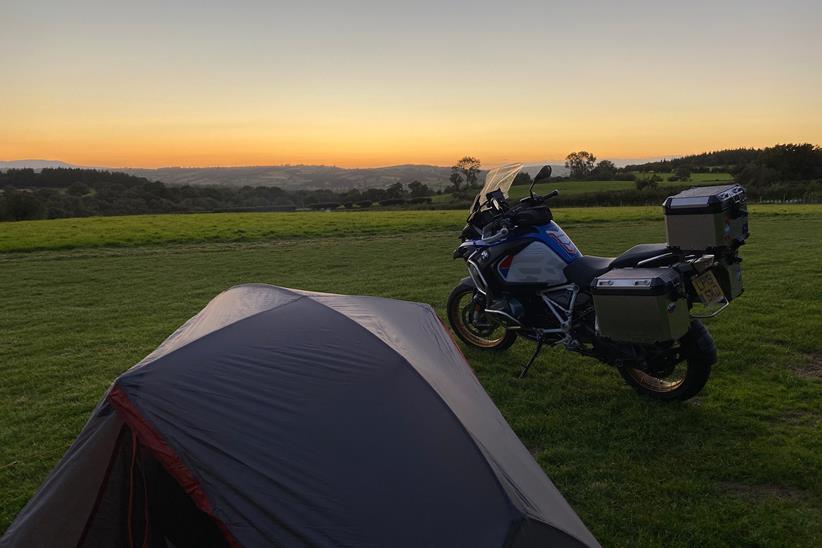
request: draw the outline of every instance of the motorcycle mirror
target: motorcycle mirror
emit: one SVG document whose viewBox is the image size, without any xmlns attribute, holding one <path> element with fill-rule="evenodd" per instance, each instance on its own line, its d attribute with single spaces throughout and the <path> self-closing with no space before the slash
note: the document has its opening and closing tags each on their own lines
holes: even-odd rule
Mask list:
<svg viewBox="0 0 822 548">
<path fill-rule="evenodd" d="M 534 198 L 533 189 L 536 184 L 541 181 L 549 179 L 552 173 L 552 169 L 550 165 L 544 165 L 533 179 L 529 188 L 529 193 L 532 199 Z"/>
<path fill-rule="evenodd" d="M 533 179 L 533 182 L 536 183 L 549 179 L 552 173 L 552 169 L 550 165 L 544 165 Z"/>
</svg>

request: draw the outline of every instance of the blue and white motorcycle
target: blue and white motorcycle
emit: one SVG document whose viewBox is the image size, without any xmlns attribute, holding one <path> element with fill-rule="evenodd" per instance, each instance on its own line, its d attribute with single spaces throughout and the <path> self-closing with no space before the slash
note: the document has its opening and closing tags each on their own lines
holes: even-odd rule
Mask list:
<svg viewBox="0 0 822 548">
<path fill-rule="evenodd" d="M 602 336 L 599 330 L 591 288 L 593 280 L 613 269 L 648 268 L 679 269 L 687 280 L 688 269 L 705 258 L 677 252 L 664 244 L 639 244 L 614 259 L 582 255 L 571 239 L 554 221 L 547 203 L 558 191 L 542 196 L 533 194 L 534 183 L 547 181 L 551 173 L 551 166 L 544 166 L 533 180 L 528 196 L 510 205 L 506 194 L 523 165 L 511 165 L 489 171 L 484 186 L 474 201 L 454 257 L 465 259 L 469 274 L 452 292 L 447 303 L 448 319 L 455 334 L 466 344 L 479 349 L 500 351 L 509 348 L 519 336 L 536 342 L 535 352 L 519 375 L 524 377 L 545 344 L 560 345 L 570 351 L 593 357 L 617 368 L 626 382 L 640 392 L 662 400 L 685 400 L 697 394 L 705 384 L 716 359 L 716 349 L 711 336 L 699 321 L 685 316 L 684 335 L 675 340 L 641 344 L 610 339 Z M 689 309 L 695 297 L 683 295 Z"/>
</svg>

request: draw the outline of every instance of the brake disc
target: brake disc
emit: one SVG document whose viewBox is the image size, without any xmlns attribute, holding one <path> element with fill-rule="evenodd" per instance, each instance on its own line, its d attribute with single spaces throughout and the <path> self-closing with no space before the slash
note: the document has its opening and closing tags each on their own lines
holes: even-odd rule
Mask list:
<svg viewBox="0 0 822 548">
<path fill-rule="evenodd" d="M 463 324 L 476 334 L 476 335 L 484 337 L 491 335 L 497 326 L 491 322 L 485 325 L 477 324 L 473 319 L 475 310 L 472 308 L 476 305 L 468 304 L 462 310 L 462 316 Z"/>
</svg>

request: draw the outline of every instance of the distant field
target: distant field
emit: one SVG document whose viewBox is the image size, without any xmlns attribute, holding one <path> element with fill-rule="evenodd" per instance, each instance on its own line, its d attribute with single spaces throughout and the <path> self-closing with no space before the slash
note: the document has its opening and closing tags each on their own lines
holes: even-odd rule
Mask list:
<svg viewBox="0 0 822 548">
<path fill-rule="evenodd" d="M 543 195 L 557 188 L 564 195 L 570 195 L 594 192 L 627 190 L 636 188 L 634 181 L 561 181 L 535 185 L 534 192 Z M 697 186 L 730 181 L 733 177 L 728 173 L 696 173 L 691 175 L 690 180 L 685 182 L 680 181 L 672 182 L 667 181 L 668 174 L 660 174 L 661 180 L 658 184 L 663 187 L 689 185 Z M 528 194 L 528 186 L 515 186 L 511 188 L 510 195 L 511 199 L 518 199 Z M 434 203 L 451 201 L 450 193 L 433 197 Z"/>
<path fill-rule="evenodd" d="M 719 361 L 703 394 L 685 404 L 662 404 L 637 396 L 609 366 L 555 349 L 546 351 L 524 381 L 514 377 L 533 347 L 521 340 L 507 353 L 490 355 L 465 348 L 465 354 L 483 385 L 535 458 L 604 546 L 656 547 L 729 546 L 822 546 L 822 316 L 822 253 L 822 206 L 752 206 L 750 244 L 742 248 L 746 293 L 719 317 L 707 323 L 719 347 Z M 463 263 L 450 259 L 464 212 L 366 212 L 141 216 L 0 224 L 0 286 L 3 290 L 0 331 L 0 531 L 4 530 L 77 435 L 100 396 L 117 375 L 143 357 L 219 292 L 241 282 L 262 282 L 319 291 L 376 295 L 431 303 L 441 315 L 449 291 L 465 273 Z M 584 252 L 612 256 L 636 243 L 664 241 L 660 207 L 556 209 L 555 216 Z"/>
<path fill-rule="evenodd" d="M 555 189 L 559 190 L 561 194 L 580 194 L 590 192 L 613 191 L 635 189 L 636 185 L 634 181 L 564 181 L 555 183 L 547 183 L 535 185 L 534 192 L 543 195 Z M 697 186 L 723 182 L 732 180 L 730 174 L 725 173 L 713 174 L 700 174 L 692 174 L 690 181 L 684 182 L 680 181 L 672 182 L 667 181 L 667 174 L 662 175 L 662 180 L 658 183 L 660 187 L 690 185 Z M 516 186 L 511 188 L 510 197 L 516 199 L 526 196 L 528 192 L 528 186 Z"/>
</svg>

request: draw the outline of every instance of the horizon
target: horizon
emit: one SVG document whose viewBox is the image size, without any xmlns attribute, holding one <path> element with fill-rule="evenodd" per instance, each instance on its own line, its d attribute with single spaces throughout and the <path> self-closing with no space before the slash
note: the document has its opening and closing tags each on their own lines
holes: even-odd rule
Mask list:
<svg viewBox="0 0 822 548">
<path fill-rule="evenodd" d="M 327 3 L 314 7 L 246 0 L 241 6 L 151 2 L 116 6 L 93 0 L 68 5 L 57 1 L 13 0 L 0 6 L 0 15 L 6 23 L 0 46 L 14 54 L 0 57 L 0 71 L 7 79 L 0 96 L 7 111 L 0 127 L 0 158 L 56 158 L 75 165 L 131 169 L 321 165 L 353 169 L 413 164 L 447 166 L 468 153 L 490 166 L 527 158 L 563 158 L 571 151 L 587 149 L 602 159 L 660 159 L 738 147 L 760 148 L 783 142 L 822 142 L 822 48 L 818 39 L 822 26 L 822 5 L 804 0 L 777 6 L 765 1 L 716 3 L 703 0 L 683 5 L 640 0 L 624 6 L 600 1 L 504 6 L 489 2 L 472 3 L 470 10 L 428 1 L 405 7 L 365 1 L 353 7 Z"/>
<path fill-rule="evenodd" d="M 408 162 L 392 164 L 368 166 L 345 166 L 327 163 L 308 164 L 304 163 L 286 163 L 219 165 L 170 165 L 148 166 L 125 165 L 121 166 L 89 165 L 83 165 L 61 159 L 37 158 L 20 158 L 18 159 L 0 159 L 0 164 L 23 163 L 44 163 L 65 164 L 59 167 L 78 169 L 109 170 L 151 170 L 174 169 L 225 169 L 258 168 L 316 167 L 333 168 L 349 170 L 383 169 L 406 166 L 412 166 L 446 168 L 451 168 L 459 158 L 447 165 L 416 162 Z M 645 163 L 682 158 L 687 154 L 657 156 L 642 158 L 604 158 L 595 154 L 597 161 L 608 160 L 613 162 L 619 167 L 626 165 Z M 546 160 L 512 160 L 507 163 L 520 163 L 527 165 L 547 164 L 556 165 L 564 165 L 566 159 L 548 159 Z M 484 170 L 506 165 L 506 162 L 491 164 L 482 164 L 481 169 Z M 707 153 L 718 152 L 714 150 L 706 150 Z"/>
</svg>

